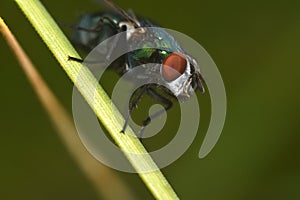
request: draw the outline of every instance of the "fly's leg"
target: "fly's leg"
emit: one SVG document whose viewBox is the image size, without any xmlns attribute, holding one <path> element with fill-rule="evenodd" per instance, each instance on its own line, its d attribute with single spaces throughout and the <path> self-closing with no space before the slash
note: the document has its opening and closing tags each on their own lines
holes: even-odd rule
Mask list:
<svg viewBox="0 0 300 200">
<path fill-rule="evenodd" d="M 71 61 L 80 62 L 78 63 L 82 63 L 85 61 L 82 59 L 70 56 L 68 56 L 68 60 Z"/>
<path fill-rule="evenodd" d="M 205 84 L 205 81 L 201 73 L 198 74 L 197 82 L 197 86 L 202 94 L 203 92 L 204 94 L 205 90 L 204 87 L 202 83 L 203 81 Z"/>
<path fill-rule="evenodd" d="M 99 20 L 94 28 L 88 28 L 74 25 L 64 24 L 63 25 L 76 30 L 84 31 L 88 32 L 92 32 L 96 33 L 101 31 L 101 26 L 105 24 L 108 24 L 117 31 L 119 31 L 120 27 L 116 24 L 114 22 L 112 18 L 108 16 L 102 16 Z M 84 61 L 81 59 L 70 56 L 68 56 L 68 60 L 70 60 L 82 63 Z"/>
<path fill-rule="evenodd" d="M 68 26 L 68 27 L 79 30 L 88 32 L 92 32 L 96 33 L 101 31 L 101 27 L 105 24 L 107 24 L 111 26 L 117 33 L 122 31 L 123 29 L 123 27 L 119 27 L 119 25 L 115 23 L 111 17 L 107 16 L 102 16 L 99 20 L 94 28 L 88 28 L 79 26 L 69 25 Z M 120 40 L 120 37 L 115 36 L 115 37 L 111 44 L 109 44 L 110 48 L 106 54 L 106 60 L 109 60 L 112 54 L 114 49 L 115 49 L 117 44 Z M 83 60 L 69 56 L 68 59 L 71 60 L 83 63 Z M 93 64 L 105 63 L 105 61 L 100 61 L 102 62 L 96 61 L 88 61 L 88 63 Z"/>
<path fill-rule="evenodd" d="M 133 110 L 137 105 L 138 102 L 145 93 L 146 92 L 147 92 L 148 85 L 144 85 L 146 86 L 143 86 L 137 95 L 130 104 L 127 116 L 126 116 L 124 125 L 121 131 L 119 132 L 124 133 L 125 133 L 126 127 L 127 129 L 129 119 Z"/>
<path fill-rule="evenodd" d="M 84 63 L 91 64 L 101 64 L 104 62 L 97 61 L 93 61 L 83 60 L 83 59 L 70 56 L 68 56 L 68 60 L 71 61 L 73 61 L 81 63 L 86 62 Z"/>
<path fill-rule="evenodd" d="M 143 122 L 143 125 L 140 131 L 139 136 L 140 140 L 142 139 L 144 132 L 145 128 L 151 121 L 153 119 L 159 116 L 165 112 L 166 111 L 170 109 L 173 105 L 172 101 L 161 95 L 152 88 L 147 88 L 147 92 L 149 96 L 164 104 L 166 104 L 165 105 L 164 109 L 159 110 L 150 116 L 146 118 Z"/>
</svg>

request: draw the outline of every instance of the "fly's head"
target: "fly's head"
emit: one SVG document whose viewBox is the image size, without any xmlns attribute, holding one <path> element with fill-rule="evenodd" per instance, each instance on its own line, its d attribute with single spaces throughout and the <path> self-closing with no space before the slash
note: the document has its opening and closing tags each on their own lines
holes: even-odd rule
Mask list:
<svg viewBox="0 0 300 200">
<path fill-rule="evenodd" d="M 204 88 L 202 84 L 203 79 L 200 70 L 198 63 L 195 59 L 187 55 L 181 53 L 173 52 L 167 56 L 164 60 L 162 65 L 160 71 L 162 77 L 165 82 L 165 85 L 172 93 L 175 96 L 179 99 L 185 99 L 189 98 L 194 91 L 199 87 L 200 92 L 204 94 Z"/>
</svg>

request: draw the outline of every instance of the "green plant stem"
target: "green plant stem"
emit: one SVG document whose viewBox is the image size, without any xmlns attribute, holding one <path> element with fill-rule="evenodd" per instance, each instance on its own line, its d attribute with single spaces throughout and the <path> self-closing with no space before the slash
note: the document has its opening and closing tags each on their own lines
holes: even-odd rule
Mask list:
<svg viewBox="0 0 300 200">
<path fill-rule="evenodd" d="M 99 196 L 107 200 L 113 200 L 117 199 L 128 200 L 133 200 L 137 199 L 136 195 L 132 193 L 128 185 L 121 180 L 111 169 L 97 161 L 85 148 L 77 135 L 77 131 L 71 117 L 61 104 L 37 70 L 14 36 L 4 22 L 0 16 L 0 31 L 8 43 L 20 64 L 21 68 L 24 72 L 35 92 L 42 105 L 46 111 L 50 119 L 57 130 L 57 134 L 59 135 L 68 151 L 75 160 L 82 171 L 91 182 L 97 192 L 98 192 Z M 118 193 L 114 192 L 118 190 Z"/>
<path fill-rule="evenodd" d="M 126 134 L 120 134 L 124 120 L 122 116 L 112 104 L 110 99 L 89 70 L 80 64 L 78 63 L 68 61 L 67 56 L 70 55 L 79 58 L 79 56 L 52 18 L 43 6 L 38 0 L 15 0 L 28 19 L 41 37 L 79 91 L 108 131 L 112 137 L 139 175 L 155 198 L 163 200 L 174 199 L 179 199 L 172 188 L 138 139 L 133 135 L 135 135 L 130 127 L 127 128 Z M 141 173 L 147 169 L 154 169 L 153 171 L 145 173 Z"/>
</svg>

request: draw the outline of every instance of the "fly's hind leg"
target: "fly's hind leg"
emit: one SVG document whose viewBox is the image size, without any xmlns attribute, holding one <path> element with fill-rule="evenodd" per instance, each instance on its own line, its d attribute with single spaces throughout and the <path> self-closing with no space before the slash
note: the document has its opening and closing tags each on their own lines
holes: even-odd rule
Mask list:
<svg viewBox="0 0 300 200">
<path fill-rule="evenodd" d="M 116 32 L 120 32 L 122 28 L 123 27 L 119 27 L 119 25 L 115 23 L 113 19 L 109 16 L 104 15 L 104 16 L 101 17 L 95 26 L 96 27 L 90 28 L 74 25 L 65 25 L 68 26 L 70 28 L 81 31 L 89 32 L 94 33 L 100 32 L 103 25 L 107 24 L 113 28 Z M 120 39 L 119 37 L 115 37 L 115 38 L 110 45 L 110 48 L 106 54 L 106 60 L 109 60 L 113 52 L 113 49 L 115 49 L 117 44 L 118 43 Z M 83 61 L 84 60 L 75 57 L 69 56 L 68 55 L 68 60 L 70 60 L 82 63 Z M 90 61 L 87 63 L 94 64 L 99 64 L 99 62 L 95 61 Z M 101 62 L 103 62 L 102 60 Z"/>
<path fill-rule="evenodd" d="M 68 56 L 68 60 L 71 61 L 80 62 L 78 63 L 82 63 L 85 61 L 83 59 L 70 56 Z"/>
</svg>

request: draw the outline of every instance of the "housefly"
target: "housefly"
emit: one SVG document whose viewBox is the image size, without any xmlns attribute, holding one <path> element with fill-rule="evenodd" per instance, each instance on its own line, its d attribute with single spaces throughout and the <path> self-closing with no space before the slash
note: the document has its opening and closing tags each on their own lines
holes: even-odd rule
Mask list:
<svg viewBox="0 0 300 200">
<path fill-rule="evenodd" d="M 73 27 L 73 39 L 74 43 L 80 46 L 85 50 L 90 51 L 107 38 L 124 31 L 128 32 L 126 39 L 128 41 L 137 41 L 145 43 L 145 48 L 140 49 L 127 53 L 121 57 L 121 64 L 109 67 L 114 70 L 121 76 L 126 73 L 131 71 L 137 66 L 147 63 L 158 63 L 157 69 L 146 69 L 146 72 L 158 71 L 160 78 L 161 85 L 151 83 L 147 85 L 148 79 L 152 78 L 146 74 L 143 74 L 145 84 L 131 97 L 127 116 L 123 128 L 120 132 L 124 133 L 133 110 L 137 105 L 140 98 L 145 94 L 147 94 L 154 99 L 164 105 L 164 109 L 160 110 L 149 116 L 144 120 L 140 134 L 141 136 L 145 127 L 149 124 L 151 120 L 157 117 L 172 107 L 172 99 L 188 99 L 193 92 L 198 88 L 204 94 L 204 88 L 202 84 L 203 79 L 197 61 L 185 52 L 177 42 L 172 35 L 163 29 L 156 31 L 151 31 L 151 29 L 145 29 L 144 33 L 142 28 L 149 27 L 159 27 L 149 20 L 144 18 L 138 17 L 130 10 L 126 12 L 110 0 L 103 0 L 107 6 L 113 10 L 83 15 L 79 20 L 77 25 Z M 163 47 L 159 49 L 153 48 L 147 48 L 147 40 L 141 39 L 141 35 L 151 39 L 155 39 L 158 46 Z M 69 59 L 74 61 L 83 62 L 82 60 L 69 56 Z"/>
</svg>

